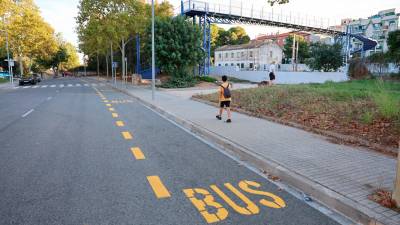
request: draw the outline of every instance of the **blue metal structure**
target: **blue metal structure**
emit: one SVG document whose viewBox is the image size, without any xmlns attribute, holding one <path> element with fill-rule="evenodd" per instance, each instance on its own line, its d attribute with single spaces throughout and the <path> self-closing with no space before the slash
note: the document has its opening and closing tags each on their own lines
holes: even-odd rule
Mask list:
<svg viewBox="0 0 400 225">
<path fill-rule="evenodd" d="M 309 19 L 304 19 L 290 15 L 276 14 L 272 12 L 266 12 L 263 8 L 254 10 L 253 5 L 250 10 L 244 7 L 242 2 L 240 6 L 230 5 L 226 5 L 219 3 L 211 4 L 207 2 L 194 0 L 189 0 L 185 1 L 181 0 L 181 14 L 193 19 L 194 25 L 199 17 L 199 24 L 203 32 L 203 49 L 206 54 L 206 58 L 200 66 L 199 71 L 201 75 L 209 75 L 209 68 L 211 64 L 211 44 L 210 40 L 211 34 L 210 26 L 212 23 L 223 24 L 240 24 L 255 25 L 279 27 L 287 28 L 295 30 L 309 32 L 325 34 L 336 36 L 340 36 L 343 41 L 345 35 L 348 40 L 351 36 L 363 42 L 363 47 L 361 51 L 365 51 L 375 48 L 377 42 L 359 35 L 350 34 L 349 32 L 343 32 L 332 29 L 329 28 L 329 22 L 325 24 L 326 21 L 313 20 Z"/>
</svg>

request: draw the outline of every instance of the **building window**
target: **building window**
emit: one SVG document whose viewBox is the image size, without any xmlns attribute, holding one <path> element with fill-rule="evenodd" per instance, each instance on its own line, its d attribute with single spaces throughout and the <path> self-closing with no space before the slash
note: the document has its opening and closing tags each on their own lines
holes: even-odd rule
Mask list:
<svg viewBox="0 0 400 225">
<path fill-rule="evenodd" d="M 241 57 L 240 56 L 240 52 L 237 52 L 237 58 Z"/>
<path fill-rule="evenodd" d="M 221 65 L 222 64 L 218 64 L 219 68 Z"/>
<path fill-rule="evenodd" d="M 237 63 L 237 67 L 240 67 L 240 63 Z"/>
<path fill-rule="evenodd" d="M 241 57 L 244 57 L 245 53 L 244 55 L 244 52 L 241 52 Z"/>
<path fill-rule="evenodd" d="M 225 53 L 225 58 L 228 59 L 229 57 L 228 53 Z"/>
<path fill-rule="evenodd" d="M 226 63 L 225 66 L 228 66 L 228 63 Z"/>
<path fill-rule="evenodd" d="M 249 66 L 250 69 L 253 69 L 253 63 L 250 63 Z"/>
<path fill-rule="evenodd" d="M 250 51 L 249 53 L 249 57 L 253 57 L 253 51 Z"/>
<path fill-rule="evenodd" d="M 231 56 L 232 60 L 234 57 L 234 53 L 232 51 Z"/>
<path fill-rule="evenodd" d="M 231 63 L 231 66 L 234 66 L 234 63 Z"/>
<path fill-rule="evenodd" d="M 241 63 L 241 68 L 244 68 L 244 63 Z"/>
<path fill-rule="evenodd" d="M 273 53 L 274 52 L 270 51 L 270 58 L 273 58 Z"/>
</svg>

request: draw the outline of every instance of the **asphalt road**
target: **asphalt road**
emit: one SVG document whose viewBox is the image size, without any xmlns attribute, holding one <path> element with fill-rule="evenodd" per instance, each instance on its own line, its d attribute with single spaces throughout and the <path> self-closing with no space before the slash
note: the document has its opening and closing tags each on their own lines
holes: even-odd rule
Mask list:
<svg viewBox="0 0 400 225">
<path fill-rule="evenodd" d="M 146 225 L 154 224 L 165 225 L 217 224 L 250 225 L 290 225 L 339 224 L 332 219 L 269 181 L 265 178 L 166 120 L 129 97 L 110 88 L 93 82 L 76 78 L 62 78 L 42 82 L 36 89 L 31 87 L 0 91 L 0 224 L 77 225 L 100 225 L 123 224 Z"/>
</svg>

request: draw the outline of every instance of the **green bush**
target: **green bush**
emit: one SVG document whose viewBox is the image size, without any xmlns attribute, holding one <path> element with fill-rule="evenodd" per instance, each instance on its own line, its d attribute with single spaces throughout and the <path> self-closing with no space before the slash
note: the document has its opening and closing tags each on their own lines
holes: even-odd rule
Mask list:
<svg viewBox="0 0 400 225">
<path fill-rule="evenodd" d="M 191 76 L 187 76 L 183 77 L 172 77 L 166 82 L 159 86 L 159 87 L 166 88 L 186 88 L 195 86 L 197 84 L 197 80 L 193 77 Z"/>
<path fill-rule="evenodd" d="M 356 80 L 360 79 L 364 79 L 370 77 L 370 75 L 367 67 L 364 61 L 356 58 L 350 61 L 348 71 L 348 76 L 352 79 L 356 79 Z"/>
<path fill-rule="evenodd" d="M 206 82 L 214 83 L 218 80 L 213 77 L 207 76 L 197 76 L 196 79 L 197 81 L 201 81 Z"/>
</svg>

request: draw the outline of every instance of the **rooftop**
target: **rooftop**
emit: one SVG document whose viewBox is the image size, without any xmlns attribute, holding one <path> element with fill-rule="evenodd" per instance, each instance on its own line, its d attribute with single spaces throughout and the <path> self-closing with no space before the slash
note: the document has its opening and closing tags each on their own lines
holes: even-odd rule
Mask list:
<svg viewBox="0 0 400 225">
<path fill-rule="evenodd" d="M 228 45 L 222 46 L 216 49 L 215 51 L 226 51 L 230 50 L 247 49 L 252 49 L 261 47 L 262 45 L 269 44 L 277 44 L 270 40 L 253 40 L 249 42 L 250 43 L 239 45 Z"/>
</svg>

